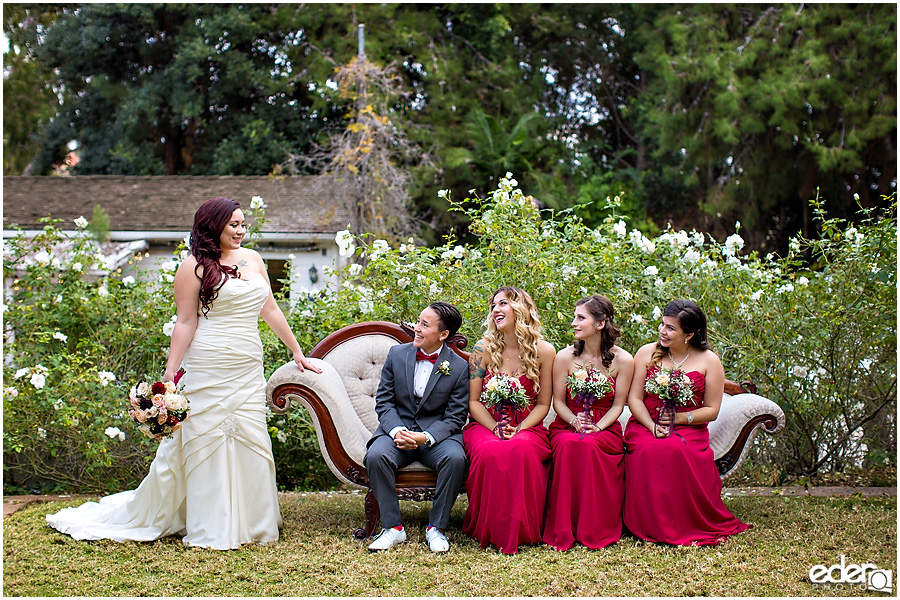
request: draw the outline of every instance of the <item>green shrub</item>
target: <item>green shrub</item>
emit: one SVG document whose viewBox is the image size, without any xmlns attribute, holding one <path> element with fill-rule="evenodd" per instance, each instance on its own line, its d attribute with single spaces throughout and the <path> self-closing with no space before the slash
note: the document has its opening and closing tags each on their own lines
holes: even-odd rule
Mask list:
<svg viewBox="0 0 900 600">
<path fill-rule="evenodd" d="M 136 255 L 126 268 L 135 274 L 123 276 L 123 268 L 112 272 L 106 267 L 88 221 L 77 220 L 78 233 L 69 239 L 57 226 L 60 221 L 47 219 L 44 230 L 30 241 L 21 236 L 8 240 L 4 249 L 4 278 L 9 284 L 4 311 L 4 489 L 6 493 L 49 492 L 109 492 L 136 487 L 145 474 L 158 444 L 139 433 L 125 412 L 129 388 L 141 378 L 160 378 L 165 365 L 175 309 L 172 291 L 173 274 L 184 254 L 181 246 L 172 260 L 164 261 L 159 270 L 150 271 Z M 280 489 L 326 489 L 338 484 L 321 458 L 309 416 L 302 409 L 284 417 L 272 415 L 269 421 Z M 274 334 L 260 321 L 267 357 L 267 375 L 291 357 Z M 253 246 L 265 221 L 263 199 L 255 197 L 246 212 L 252 223 L 248 245 Z M 307 350 L 318 342 L 300 328 L 299 336 Z"/>
<path fill-rule="evenodd" d="M 756 382 L 759 393 L 776 401 L 786 411 L 787 428 L 775 438 L 760 437 L 754 457 L 786 476 L 894 461 L 896 398 L 896 198 L 887 212 L 877 216 L 864 211 L 858 228 L 827 217 L 820 201 L 813 202 L 821 229 L 816 239 L 795 239 L 787 257 L 746 255 L 738 229 L 721 244 L 701 233 L 669 230 L 650 240 L 617 216 L 618 199 L 607 201 L 605 221 L 595 229 L 588 228 L 574 211 L 542 215 L 508 175 L 488 199 L 449 200 L 452 209 L 467 212 L 477 244 L 460 246 L 452 239 L 434 249 L 402 243 L 397 249 L 367 235 L 353 241 L 358 262 L 343 269 L 340 289 L 299 301 L 290 317 L 297 329 L 306 328 L 317 339 L 342 325 L 361 320 L 414 321 L 422 307 L 433 300 L 446 299 L 458 305 L 465 319 L 462 331 L 472 343 L 482 335 L 491 292 L 504 284 L 522 287 L 533 296 L 541 314 L 545 337 L 558 349 L 571 343 L 570 324 L 575 300 L 597 292 L 612 299 L 624 332 L 620 345 L 632 352 L 654 338 L 661 310 L 674 298 L 689 298 L 698 302 L 707 314 L 710 338 L 731 380 Z M 347 231 L 338 237 L 350 241 Z"/>
<path fill-rule="evenodd" d="M 128 388 L 142 376 L 161 372 L 169 340 L 161 328 L 174 312 L 169 285 L 108 271 L 96 242 L 80 226 L 80 233 L 69 240 L 50 221 L 39 235 L 29 241 L 22 236 L 8 240 L 4 250 L 4 279 L 9 282 L 4 312 L 4 488 L 9 491 L 52 490 L 118 490 L 140 480 L 152 456 L 152 443 L 136 433 L 124 409 Z"/>
<path fill-rule="evenodd" d="M 710 337 L 730 380 L 749 379 L 786 411 L 787 428 L 776 437 L 758 436 L 753 459 L 777 481 L 793 475 L 896 462 L 896 199 L 883 215 L 864 213 L 858 227 L 826 217 L 821 203 L 813 203 L 821 224 L 815 239 L 795 239 L 788 257 L 745 254 L 738 230 L 722 244 L 701 233 L 668 230 L 650 239 L 626 224 L 616 200 L 607 200 L 600 227 L 586 227 L 575 210 L 542 214 L 508 175 L 488 198 L 453 201 L 442 191 L 452 210 L 465 211 L 478 242 L 464 246 L 451 239 L 432 249 L 409 242 L 393 247 L 384 241 L 342 232 L 337 239 L 357 261 L 340 271 L 342 284 L 298 298 L 286 315 L 305 352 L 344 325 L 367 320 L 414 321 L 423 306 L 437 299 L 453 301 L 464 315 L 463 333 L 473 344 L 483 332 L 490 293 L 500 285 L 516 285 L 530 291 L 541 313 L 545 337 L 559 349 L 571 342 L 570 325 L 575 300 L 599 292 L 613 299 L 624 334 L 620 345 L 632 352 L 655 337 L 660 312 L 671 298 L 694 298 L 708 315 Z M 84 274 L 96 261 L 96 245 L 83 233 L 68 241 L 51 223 L 35 240 L 11 239 L 4 250 L 4 279 L 9 282 L 4 315 L 4 488 L 8 491 L 111 491 L 133 487 L 144 474 L 156 444 L 138 434 L 124 413 L 126 389 L 140 377 L 160 375 L 170 340 L 164 330 L 174 312 L 170 275 L 153 278 L 137 263 L 135 281 L 105 271 L 97 281 Z M 321 489 L 337 485 L 320 456 L 309 416 L 301 408 L 288 415 L 268 418 L 280 489 Z M 261 321 L 267 376 L 291 358 L 288 351 Z M 263 219 L 261 200 L 253 209 L 257 220 Z"/>
</svg>

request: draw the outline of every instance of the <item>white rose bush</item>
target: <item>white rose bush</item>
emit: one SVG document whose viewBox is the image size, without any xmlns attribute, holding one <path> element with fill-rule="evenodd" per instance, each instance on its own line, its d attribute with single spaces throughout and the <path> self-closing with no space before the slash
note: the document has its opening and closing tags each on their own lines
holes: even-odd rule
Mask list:
<svg viewBox="0 0 900 600">
<path fill-rule="evenodd" d="M 174 273 L 187 254 L 187 237 L 171 256 L 156 266 L 158 277 L 149 277 L 146 255 L 136 255 L 119 268 L 107 265 L 100 245 L 90 237 L 88 220 L 81 216 L 74 221 L 75 229 L 57 219 L 43 219 L 44 229 L 30 241 L 21 236 L 5 240 L 3 259 L 4 279 L 9 282 L 4 309 L 4 380 L 16 382 L 4 392 L 4 489 L 6 493 L 69 491 L 108 492 L 133 487 L 144 477 L 157 443 L 142 435 L 109 436 L 108 431 L 127 432 L 135 429 L 127 412 L 128 390 L 123 382 L 132 381 L 144 374 L 162 375 L 175 318 L 175 308 L 172 285 Z M 265 220 L 263 198 L 254 197 L 245 211 L 251 224 L 246 245 L 253 245 Z"/>
<path fill-rule="evenodd" d="M 669 229 L 650 237 L 630 226 L 617 198 L 598 203 L 605 220 L 595 229 L 584 224 L 577 209 L 558 212 L 541 211 L 508 173 L 493 191 L 458 201 L 447 191 L 440 196 L 451 210 L 465 212 L 471 222 L 466 240 L 449 237 L 430 249 L 410 238 L 391 239 L 343 230 L 334 237 L 341 257 L 340 283 L 290 299 L 279 297 L 301 346 L 310 349 L 336 329 L 362 320 L 413 322 L 425 304 L 439 299 L 455 303 L 464 317 L 462 332 L 472 345 L 483 332 L 490 292 L 503 284 L 524 287 L 538 303 L 544 335 L 558 350 L 571 342 L 572 312 L 576 299 L 599 292 L 612 299 L 623 335 L 619 345 L 631 352 L 655 338 L 662 309 L 673 298 L 697 300 L 709 319 L 709 337 L 731 380 L 749 380 L 786 411 L 788 427 L 775 437 L 758 436 L 748 467 L 777 484 L 789 477 L 850 466 L 894 461 L 896 438 L 896 203 L 881 215 L 863 211 L 854 224 L 830 218 L 816 201 L 817 231 L 811 238 L 794 237 L 784 257 L 747 251 L 738 223 L 721 243 L 700 232 Z M 164 277 L 146 277 L 135 263 L 127 274 L 108 272 L 98 279 L 88 277 L 88 266 L 98 264 L 97 249 L 87 237 L 78 237 L 68 257 L 54 250 L 64 235 L 52 223 L 32 242 L 10 240 L 4 253 L 4 277 L 12 283 L 5 301 L 4 484 L 7 494 L 28 491 L 109 491 L 133 487 L 147 470 L 153 442 L 132 433 L 123 383 L 163 370 L 175 314 L 171 283 Z M 321 460 L 310 415 L 299 409 L 268 420 L 281 489 L 322 489 L 336 483 Z M 275 335 L 261 322 L 267 376 L 291 358 Z M 162 269 L 162 275 L 175 273 L 184 245 Z M 252 211 L 264 223 L 262 201 Z M 127 432 L 124 440 L 104 432 Z"/>
<path fill-rule="evenodd" d="M 147 283 L 140 277 L 137 257 L 125 268 L 132 272 L 102 270 L 99 277 L 87 267 L 102 264 L 100 248 L 88 235 L 86 219 L 78 218 L 74 237 L 62 232 L 72 227 L 48 219 L 42 232 L 29 242 L 19 237 L 7 240 L 4 255 L 4 277 L 9 283 L 4 318 L 4 379 L 16 382 L 16 394 L 4 393 L 4 487 L 7 492 L 28 492 L 32 490 L 105 491 L 123 489 L 141 479 L 152 456 L 151 445 L 137 436 L 111 436 L 104 432 L 133 430 L 124 410 L 127 393 L 118 382 L 163 365 L 168 341 L 160 326 L 174 311 L 170 284 Z"/>
<path fill-rule="evenodd" d="M 490 292 L 503 284 L 525 288 L 538 304 L 545 337 L 558 349 L 572 342 L 570 324 L 575 300 L 597 292 L 612 299 L 623 335 L 620 345 L 631 352 L 655 338 L 663 307 L 675 297 L 697 300 L 708 317 L 710 340 L 723 361 L 728 379 L 754 382 L 759 393 L 777 402 L 786 411 L 788 427 L 775 437 L 759 436 L 752 457 L 762 476 L 777 482 L 787 477 L 890 459 L 884 449 L 895 447 L 896 379 L 896 252 L 895 207 L 881 215 L 863 213 L 855 228 L 840 220 L 828 220 L 820 203 L 813 202 L 819 225 L 818 239 L 795 238 L 786 257 L 748 252 L 738 224 L 721 244 L 702 232 L 669 229 L 652 239 L 627 225 L 618 200 L 606 200 L 604 224 L 594 229 L 587 227 L 575 211 L 541 212 L 508 174 L 485 198 L 474 196 L 457 203 L 448 191 L 441 194 L 451 209 L 468 213 L 473 243 L 463 244 L 451 236 L 440 246 L 429 248 L 404 239 L 390 242 L 390 251 L 367 235 L 339 234 L 345 256 L 351 257 L 354 286 L 338 286 L 312 300 L 298 302 L 289 318 L 296 330 L 310 335 L 300 343 L 311 346 L 343 325 L 370 320 L 413 322 L 423 306 L 438 299 L 456 303 L 464 317 L 462 332 L 472 344 L 483 333 Z M 821 367 L 828 374 L 801 382 L 790 371 L 801 363 L 812 372 Z"/>
</svg>

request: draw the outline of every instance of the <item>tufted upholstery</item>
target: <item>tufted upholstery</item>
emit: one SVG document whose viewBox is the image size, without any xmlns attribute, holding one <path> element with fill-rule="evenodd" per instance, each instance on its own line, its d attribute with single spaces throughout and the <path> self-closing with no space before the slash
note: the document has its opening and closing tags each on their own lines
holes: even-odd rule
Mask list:
<svg viewBox="0 0 900 600">
<path fill-rule="evenodd" d="M 321 400 L 340 436 L 340 441 L 349 457 L 358 464 L 362 464 L 366 443 L 371 435 L 358 414 L 353 408 L 340 374 L 331 364 L 323 360 L 310 358 L 311 362 L 321 368 L 323 372 L 319 375 L 307 370 L 300 372 L 293 360 L 278 369 L 269 379 L 267 391 L 270 405 L 276 412 L 285 412 L 290 408 L 290 404 L 286 405 L 283 410 L 272 403 L 272 392 L 282 385 L 295 385 L 309 390 Z M 330 469 L 340 481 L 357 488 L 364 489 L 359 483 L 350 480 L 327 449 L 326 440 L 324 436 L 325 425 L 317 411 L 310 409 L 309 412 L 316 430 L 319 446 L 326 463 Z M 291 403 L 296 402 L 309 406 L 302 397 L 290 393 L 287 398 Z"/>
<path fill-rule="evenodd" d="M 375 410 L 375 398 L 384 361 L 390 348 L 400 342 L 383 335 L 374 335 L 355 338 L 342 343 L 326 355 L 323 360 L 335 368 L 343 383 L 352 406 L 362 423 L 371 434 L 378 427 L 378 420 Z"/>
</svg>

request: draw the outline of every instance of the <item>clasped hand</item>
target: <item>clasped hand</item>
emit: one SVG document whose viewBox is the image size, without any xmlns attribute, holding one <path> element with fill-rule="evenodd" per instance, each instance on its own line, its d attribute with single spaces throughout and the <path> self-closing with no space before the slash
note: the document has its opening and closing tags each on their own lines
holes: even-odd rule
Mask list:
<svg viewBox="0 0 900 600">
<path fill-rule="evenodd" d="M 657 409 L 659 414 L 656 422 L 654 425 L 654 433 L 656 437 L 663 437 L 667 436 L 670 426 L 674 424 L 674 416 L 670 413 L 663 413 L 661 407 Z"/>
<path fill-rule="evenodd" d="M 596 423 L 588 423 L 588 420 L 583 413 L 578 413 L 571 424 L 577 433 L 593 433 L 602 431 Z"/>
<path fill-rule="evenodd" d="M 427 438 L 424 433 L 405 430 L 401 430 L 394 437 L 395 446 L 399 449 L 404 450 L 413 450 L 423 445 L 427 442 Z"/>
<path fill-rule="evenodd" d="M 498 431 L 496 427 L 493 432 L 498 438 L 506 440 L 510 439 L 520 431 L 519 427 L 514 426 L 508 422 L 503 428 L 502 432 Z"/>
</svg>

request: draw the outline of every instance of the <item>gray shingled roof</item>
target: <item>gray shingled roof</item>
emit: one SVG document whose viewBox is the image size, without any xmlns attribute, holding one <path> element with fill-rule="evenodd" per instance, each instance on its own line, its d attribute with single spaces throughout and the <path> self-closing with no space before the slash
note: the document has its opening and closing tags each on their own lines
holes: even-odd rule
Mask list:
<svg viewBox="0 0 900 600">
<path fill-rule="evenodd" d="M 4 176 L 3 181 L 3 218 L 4 230 L 14 223 L 25 229 L 40 229 L 38 218 L 50 216 L 64 220 L 63 229 L 73 228 L 72 221 L 81 215 L 91 219 L 94 204 L 100 204 L 109 216 L 111 231 L 165 231 L 182 232 L 190 229 L 195 210 L 209 197 L 223 196 L 234 199 L 247 209 L 253 196 L 261 196 L 267 205 L 264 232 L 305 233 L 332 233 L 347 227 L 350 217 L 346 209 L 339 205 L 337 193 L 323 177 L 292 177 L 274 181 L 265 176 L 106 176 L 39 177 L 17 176 Z"/>
</svg>

